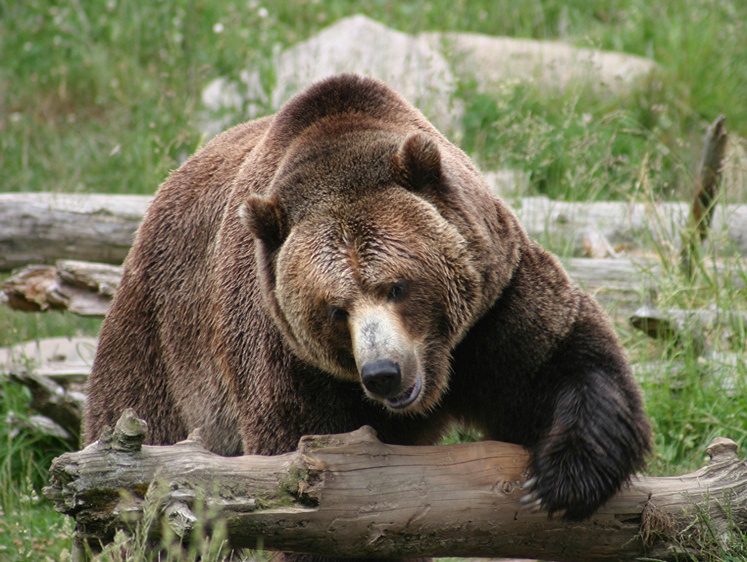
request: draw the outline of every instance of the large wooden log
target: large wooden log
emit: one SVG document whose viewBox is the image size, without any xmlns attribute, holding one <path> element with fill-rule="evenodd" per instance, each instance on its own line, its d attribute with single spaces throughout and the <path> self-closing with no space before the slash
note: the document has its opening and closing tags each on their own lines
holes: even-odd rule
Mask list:
<svg viewBox="0 0 747 562">
<path fill-rule="evenodd" d="M 118 264 L 122 262 L 132 244 L 134 234 L 144 214 L 151 197 L 127 195 L 50 193 L 0 193 L 0 272 L 33 263 L 50 264 L 60 259 L 73 259 Z"/>
<path fill-rule="evenodd" d="M 128 410 L 112 431 L 82 451 L 65 454 L 53 461 L 51 485 L 43 490 L 58 510 L 76 519 L 76 544 L 110 540 L 117 529 L 128 529 L 155 509 L 158 515 L 150 528 L 150 539 L 158 541 L 164 524 L 187 543 L 200 518 L 210 518 L 206 529 L 223 520 L 232 547 L 262 548 L 347 557 L 450 556 L 525 557 L 553 560 L 625 560 L 643 556 L 670 561 L 687 552 L 698 558 L 699 550 L 717 542 L 726 547 L 747 529 L 747 464 L 738 458 L 734 442 L 719 438 L 709 447 L 710 463 L 694 473 L 668 478 L 638 477 L 585 523 L 571 523 L 522 508 L 528 454 L 521 446 L 493 442 L 421 447 L 396 446 L 379 443 L 370 427 L 347 434 L 303 437 L 296 452 L 277 456 L 220 457 L 206 451 L 197 434 L 174 446 L 142 446 L 147 425 Z"/>
<path fill-rule="evenodd" d="M 118 264 L 122 262 L 132 242 L 134 233 L 152 197 L 120 195 L 33 193 L 0 193 L 0 272 L 33 263 L 52 264 L 60 258 Z M 678 248 L 681 242 L 679 231 L 688 224 L 689 203 L 656 203 L 608 202 L 587 203 L 554 201 L 544 197 L 509 199 L 520 219 L 533 237 L 556 248 L 568 248 L 573 255 L 587 256 L 591 239 L 601 235 L 613 247 L 638 247 L 655 243 L 666 248 Z M 747 205 L 729 205 L 719 207 L 715 213 L 710 232 L 718 252 L 747 254 Z"/>
<path fill-rule="evenodd" d="M 59 309 L 66 310 L 84 316 L 105 316 L 123 273 L 122 267 L 105 264 L 70 260 L 58 260 L 54 266 L 32 265 L 14 271 L 0 286 L 0 300 L 13 309 L 30 312 L 35 312 Z"/>
</svg>

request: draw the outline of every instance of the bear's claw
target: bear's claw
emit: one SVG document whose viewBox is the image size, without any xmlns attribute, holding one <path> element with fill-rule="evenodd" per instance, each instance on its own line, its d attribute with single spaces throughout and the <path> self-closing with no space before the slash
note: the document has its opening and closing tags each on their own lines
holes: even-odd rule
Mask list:
<svg viewBox="0 0 747 562">
<path fill-rule="evenodd" d="M 537 477 L 532 477 L 528 479 L 527 479 L 523 485 L 521 486 L 522 490 L 527 490 L 533 488 L 537 481 Z"/>
</svg>

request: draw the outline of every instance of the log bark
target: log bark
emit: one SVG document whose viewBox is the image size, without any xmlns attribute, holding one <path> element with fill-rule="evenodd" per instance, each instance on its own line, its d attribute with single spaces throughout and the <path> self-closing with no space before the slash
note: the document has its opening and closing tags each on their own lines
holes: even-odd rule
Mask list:
<svg viewBox="0 0 747 562">
<path fill-rule="evenodd" d="M 135 232 L 152 197 L 125 195 L 47 193 L 0 193 L 0 271 L 6 271 L 32 263 L 51 264 L 60 259 L 73 259 L 118 264 L 122 262 L 132 244 Z"/>
<path fill-rule="evenodd" d="M 697 180 L 692 201 L 689 225 L 684 231 L 684 240 L 680 254 L 681 267 L 688 277 L 692 278 L 694 274 L 700 254 L 699 250 L 708 235 L 709 229 L 713 221 L 721 177 L 724 166 L 728 136 L 725 129 L 725 116 L 721 115 L 707 128 L 700 162 L 698 166 Z"/>
<path fill-rule="evenodd" d="M 60 337 L 41 340 L 0 348 L 0 381 L 8 380 L 12 383 L 22 385 L 29 389 L 31 397 L 28 407 L 40 415 L 29 416 L 11 416 L 5 421 L 10 425 L 28 430 L 35 434 L 54 436 L 64 441 L 70 449 L 77 449 L 80 444 L 80 431 L 82 414 L 85 403 L 85 385 L 94 357 L 97 339 L 88 337 L 64 338 Z"/>
<path fill-rule="evenodd" d="M 34 263 L 51 264 L 62 258 L 120 265 L 132 243 L 134 234 L 151 199 L 147 196 L 89 194 L 24 193 L 0 193 L 0 272 Z M 681 242 L 680 230 L 688 225 L 689 203 L 653 203 L 607 202 L 586 203 L 553 201 L 546 197 L 508 199 L 532 237 L 556 247 L 567 247 L 572 254 L 580 257 L 589 255 L 600 236 L 614 249 L 645 246 L 651 244 L 678 249 Z M 733 253 L 747 254 L 747 206 L 743 205 L 719 206 L 711 226 L 712 237 L 719 241 L 713 246 L 720 253 L 729 255 Z"/>
<path fill-rule="evenodd" d="M 747 314 L 740 311 L 713 308 L 697 310 L 685 310 L 681 309 L 659 310 L 645 305 L 639 309 L 629 318 L 632 325 L 654 339 L 673 339 L 678 337 L 683 333 L 702 332 L 705 328 L 714 327 L 730 327 L 738 333 L 747 332 Z"/>
<path fill-rule="evenodd" d="M 303 437 L 296 452 L 277 456 L 220 457 L 206 451 L 197 434 L 174 446 L 142 446 L 147 425 L 128 410 L 112 431 L 82 451 L 64 454 L 53 461 L 51 485 L 43 491 L 59 511 L 76 518 L 76 544 L 110 540 L 117 529 L 129 529 L 149 511 L 160 515 L 150 529 L 150 539 L 158 540 L 164 524 L 187 542 L 200 517 L 225 522 L 231 547 L 263 548 L 342 557 L 454 556 L 521 557 L 554 560 L 626 560 L 641 556 L 668 561 L 713 545 L 709 537 L 725 546 L 747 528 L 747 463 L 739 459 L 733 441 L 718 438 L 706 451 L 712 458 L 704 468 L 684 476 L 663 478 L 637 477 L 587 522 L 571 523 L 521 508 L 522 486 L 526 481 L 528 454 L 521 446 L 492 442 L 440 446 L 408 447 L 382 444 L 369 427 L 347 434 Z"/>
<path fill-rule="evenodd" d="M 70 260 L 59 260 L 55 266 L 32 265 L 16 270 L 0 286 L 0 301 L 14 309 L 24 311 L 68 310 L 80 315 L 103 317 L 107 311 L 122 275 L 122 267 Z M 660 281 L 665 272 L 658 259 L 642 257 L 635 258 L 619 257 L 615 258 L 569 258 L 561 260 L 571 277 L 598 299 L 611 315 L 619 320 L 625 319 L 642 305 L 642 294 L 656 292 Z M 722 260 L 705 268 L 715 280 L 722 280 L 736 287 L 743 287 L 745 280 L 738 267 L 734 266 L 729 260 Z"/>
</svg>

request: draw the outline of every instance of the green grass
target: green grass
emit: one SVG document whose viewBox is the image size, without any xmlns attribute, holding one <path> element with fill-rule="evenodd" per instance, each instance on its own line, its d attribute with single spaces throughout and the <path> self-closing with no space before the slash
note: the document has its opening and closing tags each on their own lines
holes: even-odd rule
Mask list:
<svg viewBox="0 0 747 562">
<path fill-rule="evenodd" d="M 30 396 L 26 389 L 0 379 L 0 414 L 2 418 L 0 425 L 0 560 L 55 560 L 64 560 L 72 545 L 72 522 L 54 511 L 48 501 L 41 496 L 41 488 L 48 482 L 48 469 L 53 458 L 65 452 L 66 446 L 56 438 L 44 437 L 8 423 L 9 418 L 24 420 L 33 414 L 28 407 Z"/>
<path fill-rule="evenodd" d="M 663 137 L 673 131 L 665 131 L 662 125 L 666 105 L 651 102 L 661 96 L 652 83 L 647 90 L 646 104 L 625 104 L 626 100 L 605 98 L 584 91 L 556 93 L 519 82 L 507 83 L 499 94 L 464 92 L 470 102 L 466 118 L 465 148 L 475 155 L 484 169 L 508 168 L 521 170 L 527 173 L 532 194 L 540 194 L 558 199 L 584 201 L 634 198 L 641 174 L 645 174 L 656 187 L 654 196 L 658 199 L 669 199 L 689 189 L 693 170 L 687 163 L 697 160 L 701 139 L 669 147 Z M 662 108 L 653 113 L 649 104 Z"/>
<path fill-rule="evenodd" d="M 205 141 L 197 131 L 202 87 L 217 76 L 237 77 L 244 68 L 259 69 L 264 84 L 272 85 L 271 52 L 304 39 L 342 17 L 363 12 L 389 26 L 407 32 L 451 30 L 543 39 L 561 39 L 579 46 L 618 50 L 654 59 L 661 69 L 648 85 L 628 96 L 612 98 L 581 90 L 554 93 L 511 82 L 493 95 L 478 93 L 472 84 L 462 84 L 459 93 L 466 105 L 464 147 L 485 170 L 508 167 L 527 173 L 530 193 L 571 200 L 654 200 L 687 198 L 705 126 L 723 113 L 731 135 L 747 137 L 747 3 L 737 0 L 612 0 L 602 3 L 591 0 L 443 0 L 394 2 L 373 0 L 364 5 L 346 0 L 164 0 L 156 2 L 75 0 L 62 3 L 52 0 L 0 1 L 0 191 L 153 193 L 165 176 Z M 649 473 L 660 475 L 688 471 L 701 465 L 705 447 L 718 434 L 747 444 L 747 373 L 744 329 L 738 326 L 710 327 L 701 336 L 721 357 L 734 388 L 726 394 L 716 382 L 720 372 L 697 355 L 694 340 L 652 341 L 622 324 L 617 326 L 635 363 L 662 360 L 642 383 L 656 435 L 656 452 L 650 463 Z M 69 547 L 70 524 L 37 495 L 52 457 L 60 452 L 61 444 L 0 424 L 0 559 L 60 559 Z M 661 308 L 697 308 L 713 305 L 726 309 L 745 310 L 745 283 L 717 283 L 702 274 L 688 282 L 673 267 L 664 274 L 655 304 Z M 19 314 L 0 309 L 0 345 L 59 335 L 94 335 L 100 322 L 59 314 Z M 0 396 L 0 415 L 29 416 L 27 391 L 5 385 Z M 656 248 L 665 263 L 677 262 L 668 248 Z M 724 553 L 722 559 L 745 559 L 743 555 Z"/>
<path fill-rule="evenodd" d="M 361 5 L 344 0 L 318 1 L 276 1 L 264 8 L 259 1 L 174 0 L 152 3 L 127 1 L 73 2 L 62 4 L 52 1 L 5 2 L 0 2 L 0 47 L 4 62 L 0 71 L 0 167 L 5 191 L 71 191 L 151 194 L 166 175 L 203 141 L 193 125 L 198 118 L 200 89 L 211 79 L 221 75 L 236 76 L 244 68 L 260 69 L 266 83 L 273 79 L 267 64 L 274 46 L 289 46 L 341 17 L 361 12 Z M 650 3 L 644 0 L 621 0 L 600 5 L 590 0 L 510 2 L 437 0 L 425 2 L 370 2 L 367 14 L 401 31 L 456 30 L 539 38 L 562 38 L 577 45 L 617 49 L 654 58 L 662 66 L 662 75 L 649 92 L 605 106 L 600 100 L 549 100 L 523 92 L 509 93 L 510 116 L 487 100 L 466 94 L 469 109 L 468 139 L 496 139 L 487 146 L 468 141 L 467 147 L 487 150 L 477 157 L 490 165 L 517 163 L 515 158 L 498 158 L 501 149 L 519 153 L 529 140 L 497 130 L 508 124 L 536 136 L 531 127 L 554 127 L 559 136 L 527 161 L 517 162 L 535 175 L 533 185 L 542 193 L 578 198 L 604 196 L 629 187 L 634 175 L 629 169 L 646 153 L 673 152 L 675 161 L 664 161 L 666 184 L 675 185 L 682 174 L 677 169 L 677 155 L 701 135 L 703 123 L 724 112 L 731 131 L 747 136 L 747 32 L 747 4 L 698 0 Z M 634 130 L 637 138 L 620 137 L 611 144 L 609 156 L 613 185 L 585 185 L 566 173 L 577 148 L 594 128 L 606 140 L 621 128 Z M 570 118 L 582 118 L 583 128 L 567 127 Z M 564 135 L 574 141 L 564 155 Z"/>
</svg>

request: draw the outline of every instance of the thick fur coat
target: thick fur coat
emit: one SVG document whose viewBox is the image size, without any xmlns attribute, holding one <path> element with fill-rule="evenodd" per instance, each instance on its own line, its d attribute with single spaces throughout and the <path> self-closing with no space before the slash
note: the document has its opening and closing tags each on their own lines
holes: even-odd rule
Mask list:
<svg viewBox="0 0 747 562">
<path fill-rule="evenodd" d="M 85 435 L 90 443 L 129 406 L 149 423 L 148 443 L 173 444 L 199 426 L 209 449 L 226 456 L 247 453 L 277 454 L 294 449 L 301 435 L 350 431 L 369 423 L 383 441 L 402 444 L 435 443 L 454 421 L 479 427 L 487 437 L 526 445 L 532 453 L 533 494 L 549 512 L 562 512 L 570 519 L 586 518 L 612 495 L 643 462 L 651 440 L 639 393 L 617 338 L 596 302 L 572 282 L 554 257 L 531 241 L 508 206 L 493 195 L 467 156 L 448 141 L 410 104 L 378 81 L 346 75 L 325 80 L 294 97 L 275 115 L 237 126 L 214 139 L 168 178 L 150 207 L 125 264 L 124 277 L 103 328 L 89 385 Z"/>
</svg>

